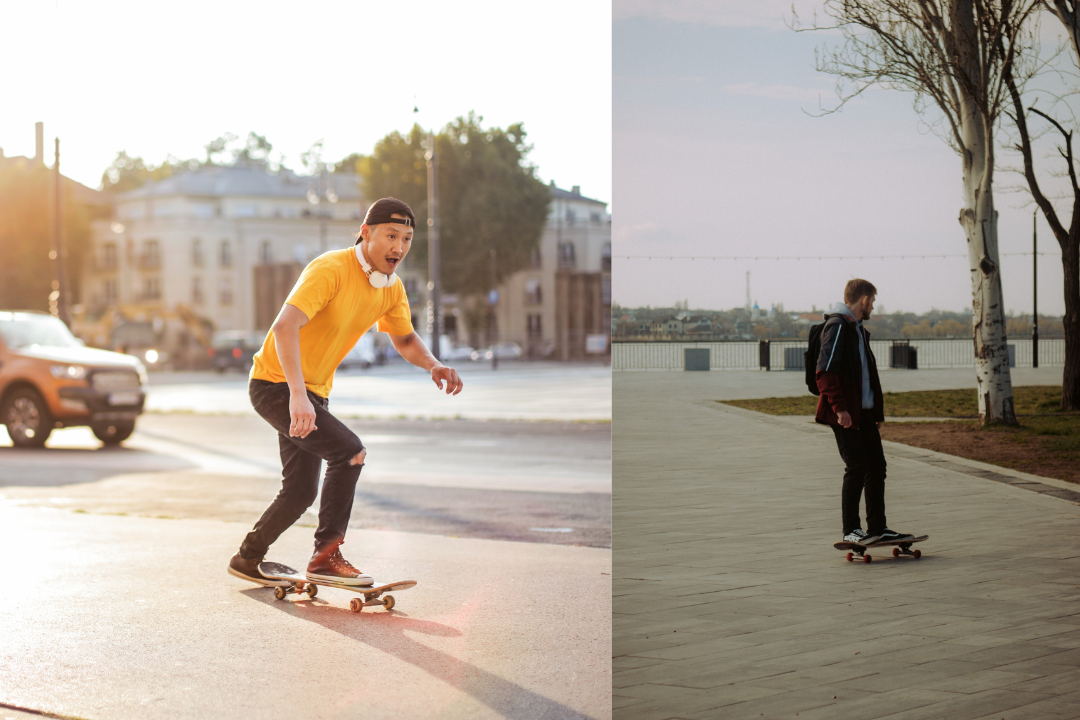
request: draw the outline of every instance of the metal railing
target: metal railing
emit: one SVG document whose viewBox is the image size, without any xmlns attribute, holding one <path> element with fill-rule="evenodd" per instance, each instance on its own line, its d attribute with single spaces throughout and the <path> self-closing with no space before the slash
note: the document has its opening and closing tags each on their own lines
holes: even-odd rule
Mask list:
<svg viewBox="0 0 1080 720">
<path fill-rule="evenodd" d="M 756 341 L 670 342 L 623 342 L 612 340 L 612 371 L 683 371 L 685 362 L 684 348 L 709 348 L 711 370 L 734 370 L 763 369 L 762 345 Z M 907 339 L 910 347 L 917 351 L 917 368 L 973 367 L 975 362 L 973 342 L 969 339 Z M 770 370 L 803 370 L 803 354 L 807 347 L 807 339 L 786 341 L 774 340 L 766 345 Z M 1039 355 L 1040 366 L 1064 366 L 1065 346 L 1063 338 L 1040 338 Z M 1032 340 L 1028 338 L 1009 338 L 1016 367 L 1032 367 Z M 893 339 L 872 340 L 870 344 L 880 370 L 889 369 Z"/>
</svg>

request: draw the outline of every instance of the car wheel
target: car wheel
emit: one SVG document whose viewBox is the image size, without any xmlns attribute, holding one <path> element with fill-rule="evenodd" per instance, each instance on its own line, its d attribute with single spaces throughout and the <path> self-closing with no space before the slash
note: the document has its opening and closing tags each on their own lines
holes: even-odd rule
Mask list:
<svg viewBox="0 0 1080 720">
<path fill-rule="evenodd" d="M 53 428 L 53 421 L 44 400 L 38 392 L 31 388 L 20 388 L 9 394 L 3 406 L 2 413 L 3 421 L 15 447 L 40 448 L 44 445 Z"/>
<path fill-rule="evenodd" d="M 135 426 L 135 421 L 115 421 L 113 422 L 103 423 L 92 425 L 91 428 L 95 436 L 107 446 L 117 445 L 130 437 L 134 430 Z"/>
</svg>

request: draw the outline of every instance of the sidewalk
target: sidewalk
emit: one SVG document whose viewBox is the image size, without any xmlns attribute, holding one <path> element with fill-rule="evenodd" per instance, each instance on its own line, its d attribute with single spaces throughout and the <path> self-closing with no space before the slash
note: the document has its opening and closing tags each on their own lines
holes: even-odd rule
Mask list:
<svg viewBox="0 0 1080 720">
<path fill-rule="evenodd" d="M 842 464 L 829 431 L 798 419 L 778 419 L 717 404 L 716 399 L 794 394 L 798 384 L 777 373 L 719 373 L 616 373 L 613 384 L 614 519 L 613 646 L 614 717 L 621 719 L 722 718 L 877 719 L 1080 718 L 1080 505 L 1028 487 L 1057 487 L 1058 483 L 998 468 L 984 478 L 971 471 L 989 468 L 886 442 L 888 523 L 899 530 L 930 534 L 919 561 L 876 553 L 873 564 L 849 563 L 830 545 L 840 537 L 839 492 Z M 886 391 L 972 386 L 971 371 L 882 372 Z M 1051 384 L 1060 367 L 1014 373 L 1014 384 Z"/>
<path fill-rule="evenodd" d="M 232 522 L 106 516 L 0 504 L 0 535 L 9 587 L 0 621 L 0 704 L 88 720 L 163 718 L 271 718 L 293 713 L 306 718 L 610 718 L 610 550 L 360 530 L 351 530 L 345 553 L 378 580 L 418 579 L 417 587 L 394 594 L 398 605 L 392 612 L 370 608 L 357 615 L 347 610 L 351 592 L 323 587 L 315 599 L 275 601 L 271 592 L 226 574 L 226 563 L 249 526 Z M 311 528 L 293 527 L 272 547 L 272 558 L 302 568 L 310 552 Z M 25 716 L 0 706 L 0 718 Z"/>
</svg>

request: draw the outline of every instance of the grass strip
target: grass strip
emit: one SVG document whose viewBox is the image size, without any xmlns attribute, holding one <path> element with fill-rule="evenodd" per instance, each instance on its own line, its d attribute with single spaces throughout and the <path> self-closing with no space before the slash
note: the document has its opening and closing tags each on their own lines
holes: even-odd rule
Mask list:
<svg viewBox="0 0 1080 720">
<path fill-rule="evenodd" d="M 921 417 L 966 419 L 978 417 L 978 401 L 975 389 L 895 392 L 884 392 L 885 414 L 890 417 Z M 818 397 L 808 393 L 799 396 L 717 401 L 721 403 L 774 415 L 814 415 Z M 1023 386 L 1013 388 L 1015 412 L 1019 415 L 1034 415 L 1060 412 L 1061 386 Z"/>
<path fill-rule="evenodd" d="M 1020 427 L 994 425 L 983 428 L 978 425 L 977 397 L 974 390 L 945 390 L 886 393 L 884 400 L 886 416 L 893 417 L 944 418 L 942 422 L 888 422 L 882 425 L 881 435 L 884 439 L 1043 476 L 1080 484 L 1080 414 L 1060 411 L 1061 386 L 1024 386 L 1014 388 L 1014 403 Z M 717 402 L 774 415 L 814 415 L 818 398 L 809 394 L 795 397 L 721 401 Z"/>
</svg>

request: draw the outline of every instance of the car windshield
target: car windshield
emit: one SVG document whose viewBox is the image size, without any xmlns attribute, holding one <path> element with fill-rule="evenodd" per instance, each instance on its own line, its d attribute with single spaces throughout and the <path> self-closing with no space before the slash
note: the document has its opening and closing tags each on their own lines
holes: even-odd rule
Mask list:
<svg viewBox="0 0 1080 720">
<path fill-rule="evenodd" d="M 27 348 L 35 346 L 46 347 L 77 347 L 81 344 L 58 318 L 46 315 L 0 312 L 0 336 L 9 348 Z"/>
</svg>

